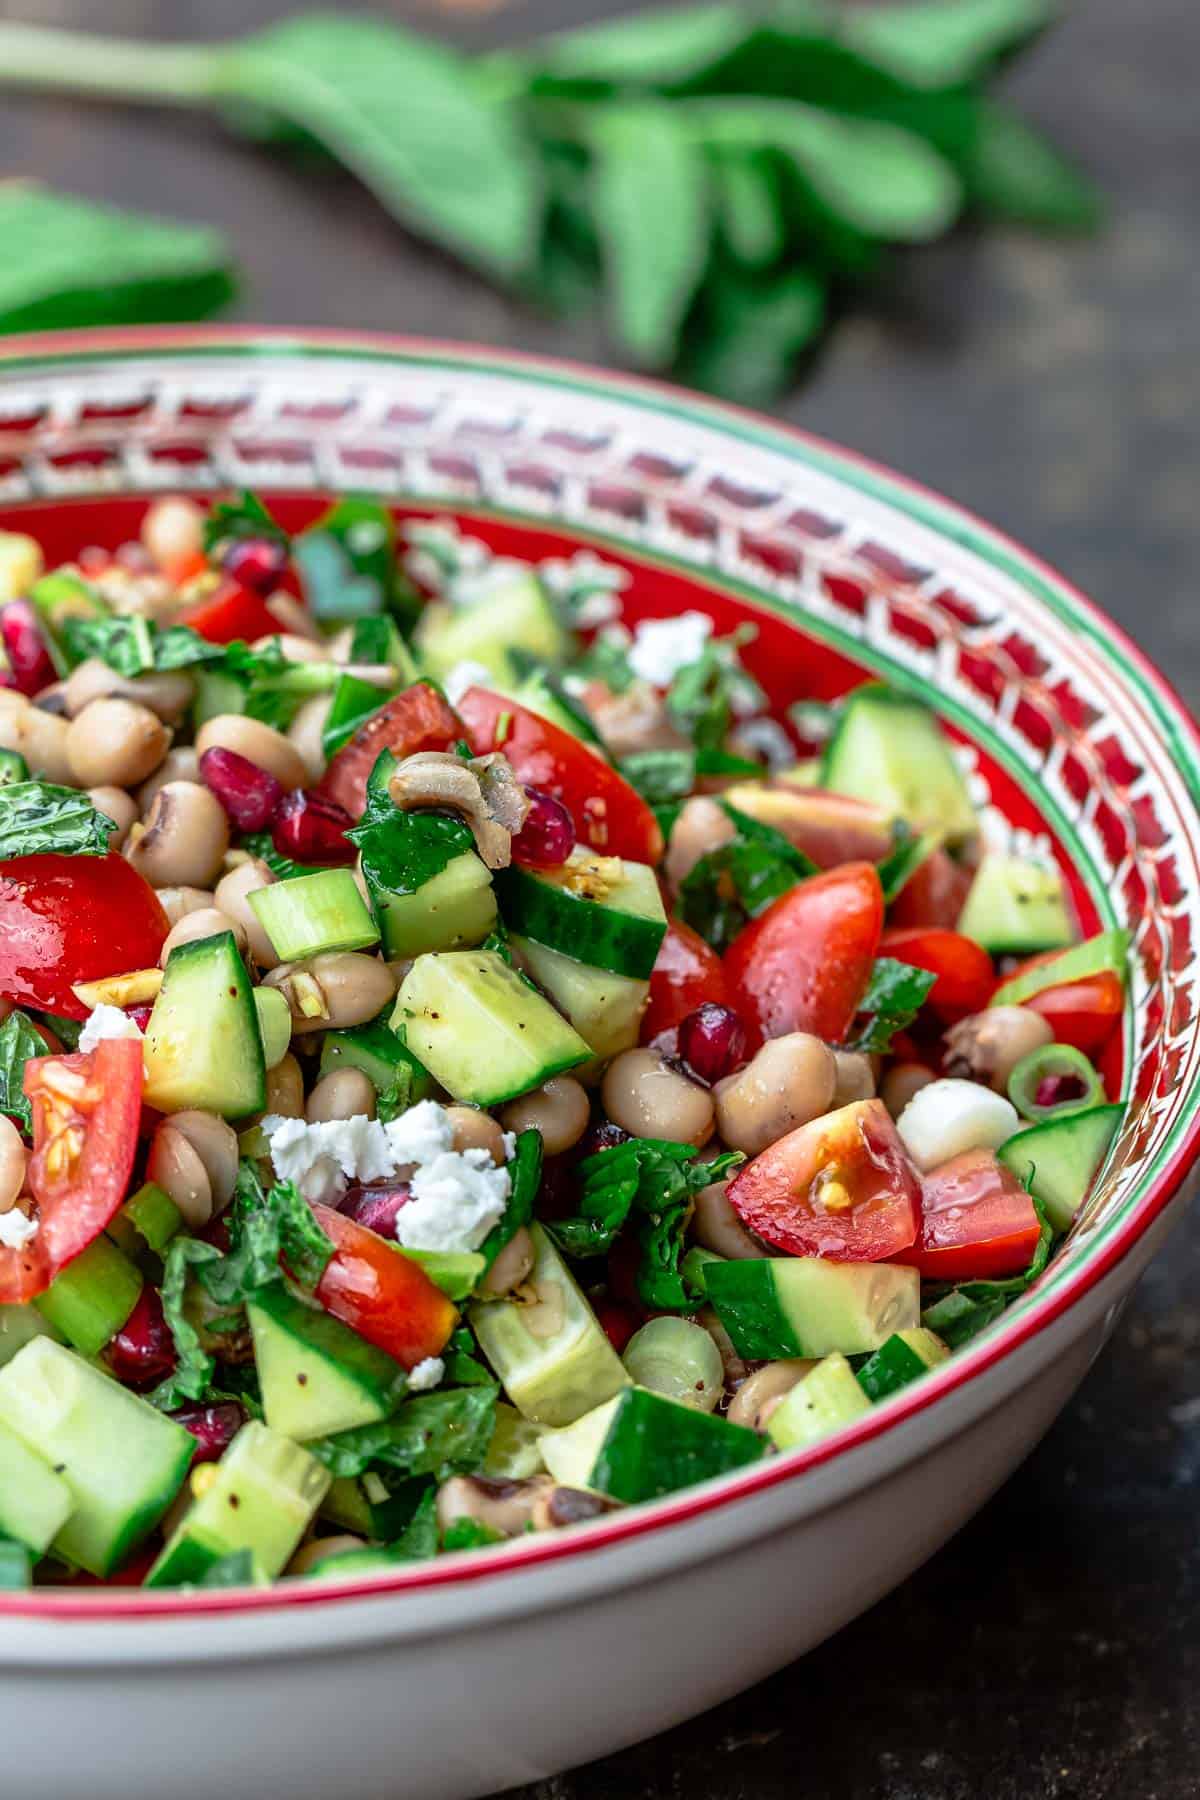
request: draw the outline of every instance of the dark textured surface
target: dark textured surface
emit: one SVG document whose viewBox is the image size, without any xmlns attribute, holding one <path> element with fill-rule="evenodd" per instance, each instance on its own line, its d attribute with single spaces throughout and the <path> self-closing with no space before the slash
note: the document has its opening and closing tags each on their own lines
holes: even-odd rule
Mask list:
<svg viewBox="0 0 1200 1800">
<path fill-rule="evenodd" d="M 1200 1472 L 1200 1220 L 1181 1230 L 1134 1298 L 1112 1345 L 1039 1451 L 970 1528 L 891 1598 L 806 1660 L 710 1715 L 629 1752 L 528 1791 L 523 1800 L 620 1800 L 671 1795 L 716 1800 L 1191 1800 L 1200 1794 L 1200 1558 L 1196 1546 Z M 907 471 L 975 508 L 1060 565 L 1129 627 L 1195 703 L 1200 702 L 1200 646 L 1194 620 L 1200 509 L 1200 150 L 1200 21 L 1194 0 L 1079 0 L 1069 21 L 1010 84 L 1032 113 L 1084 158 L 1112 196 L 1112 225 L 1099 240 L 1072 244 L 1008 234 L 954 243 L 907 259 L 871 305 L 858 310 L 781 413 Z M 223 224 L 249 274 L 241 314 L 271 322 L 374 326 L 605 359 L 600 329 L 544 322 L 407 241 L 354 186 L 330 175 L 306 179 L 225 139 L 205 121 L 0 98 L 0 171 L 36 174 L 77 190 Z M 159 34 L 216 36 L 291 10 L 270 0 L 22 0 L 0 0 L 0 16 Z M 532 0 L 455 30 L 481 44 L 604 11 L 604 0 Z M 714 1620 L 713 1655 L 737 1658 Z"/>
</svg>

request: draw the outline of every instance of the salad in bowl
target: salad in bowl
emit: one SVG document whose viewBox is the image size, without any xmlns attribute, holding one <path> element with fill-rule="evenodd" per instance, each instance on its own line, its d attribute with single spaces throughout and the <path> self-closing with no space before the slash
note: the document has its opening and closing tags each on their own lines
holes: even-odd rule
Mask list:
<svg viewBox="0 0 1200 1800">
<path fill-rule="evenodd" d="M 8 1587 L 108 1582 L 187 1590 L 350 1577 L 582 1524 L 817 1443 L 943 1365 L 1036 1280 L 1086 1202 L 1126 1117 L 1122 1080 L 1129 932 L 1080 928 L 1077 898 L 1047 840 L 1002 818 L 965 747 L 905 683 L 778 684 L 754 627 L 693 604 L 624 618 L 630 572 L 599 553 L 502 555 L 442 511 L 347 499 L 287 530 L 280 510 L 245 491 L 208 504 L 176 495 L 142 508 L 137 538 L 55 561 L 32 531 L 0 532 L 0 1298 L 0 1574 Z"/>
</svg>

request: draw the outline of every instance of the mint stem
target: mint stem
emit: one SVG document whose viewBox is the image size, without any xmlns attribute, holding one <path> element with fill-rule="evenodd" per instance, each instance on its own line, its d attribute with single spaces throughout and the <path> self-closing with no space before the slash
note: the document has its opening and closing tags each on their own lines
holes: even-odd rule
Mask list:
<svg viewBox="0 0 1200 1800">
<path fill-rule="evenodd" d="M 0 23 L 0 81 L 3 85 L 154 103 L 200 104 L 214 97 L 218 89 L 217 72 L 226 52 L 224 46 L 172 45 L 132 40 L 121 40 L 84 33 L 10 23 Z"/>
</svg>

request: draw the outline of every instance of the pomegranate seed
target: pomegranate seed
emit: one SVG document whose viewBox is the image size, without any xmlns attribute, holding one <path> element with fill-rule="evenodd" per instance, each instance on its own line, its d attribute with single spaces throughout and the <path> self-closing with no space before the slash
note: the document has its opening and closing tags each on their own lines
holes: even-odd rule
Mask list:
<svg viewBox="0 0 1200 1800">
<path fill-rule="evenodd" d="M 0 631 L 11 674 L 10 685 L 30 697 L 54 682 L 57 678 L 34 607 L 28 600 L 20 599 L 5 606 L 0 614 Z"/>
<path fill-rule="evenodd" d="M 143 1289 L 128 1320 L 106 1348 L 106 1359 L 116 1378 L 126 1386 L 137 1388 L 149 1387 L 171 1374 L 177 1363 L 173 1339 L 167 1326 L 158 1292 L 147 1284 Z"/>
<path fill-rule="evenodd" d="M 238 1402 L 223 1402 L 218 1404 L 185 1408 L 168 1416 L 192 1434 L 198 1444 L 192 1460 L 194 1464 L 218 1461 L 249 1416 Z"/>
<path fill-rule="evenodd" d="M 411 1190 L 407 1182 L 385 1186 L 351 1186 L 340 1203 L 339 1210 L 361 1225 L 383 1237 L 395 1241 L 396 1216 L 411 1198 Z"/>
<path fill-rule="evenodd" d="M 285 795 L 275 814 L 272 832 L 273 845 L 279 854 L 301 863 L 321 865 L 348 864 L 355 861 L 356 847 L 343 835 L 352 822 L 349 814 L 338 804 L 313 792 L 296 790 Z"/>
<path fill-rule="evenodd" d="M 577 1154 L 579 1160 L 628 1141 L 630 1133 L 610 1121 L 603 1121 L 592 1126 L 587 1130 L 577 1146 Z"/>
<path fill-rule="evenodd" d="M 152 1003 L 136 1003 L 123 1009 L 131 1020 L 137 1025 L 138 1029 L 144 1033 L 148 1025 L 153 1009 Z"/>
<path fill-rule="evenodd" d="M 513 838 L 512 851 L 514 861 L 527 866 L 540 867 L 559 866 L 567 860 L 576 845 L 575 825 L 570 812 L 562 802 L 538 788 L 527 787 L 525 791 L 530 802 L 530 810 L 520 830 Z"/>
<path fill-rule="evenodd" d="M 1051 1108 L 1077 1101 L 1085 1095 L 1086 1087 L 1082 1080 L 1074 1074 L 1050 1074 L 1039 1079 L 1034 1098 L 1035 1105 L 1040 1108 Z"/>
<path fill-rule="evenodd" d="M 738 1014 L 730 1007 L 707 1001 L 682 1020 L 678 1036 L 679 1052 L 690 1073 L 710 1086 L 731 1070 L 742 1057 L 746 1042 L 745 1028 Z"/>
<path fill-rule="evenodd" d="M 267 539 L 244 539 L 231 544 L 222 557 L 222 571 L 239 584 L 264 597 L 276 589 L 287 572 L 288 560 L 286 548 L 279 542 Z"/>
<path fill-rule="evenodd" d="M 284 789 L 278 778 L 238 752 L 215 746 L 204 752 L 199 761 L 199 772 L 203 781 L 216 796 L 234 825 L 244 832 L 257 832 L 265 829 L 275 814 L 284 795 Z"/>
<path fill-rule="evenodd" d="M 617 1354 L 621 1355 L 641 1321 L 637 1313 L 625 1303 L 612 1299 L 603 1299 L 594 1303 L 595 1316 Z"/>
</svg>

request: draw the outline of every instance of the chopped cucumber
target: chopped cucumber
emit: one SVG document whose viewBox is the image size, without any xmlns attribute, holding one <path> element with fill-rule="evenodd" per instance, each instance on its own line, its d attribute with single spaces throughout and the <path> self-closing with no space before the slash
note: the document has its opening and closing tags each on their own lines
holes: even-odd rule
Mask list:
<svg viewBox="0 0 1200 1800">
<path fill-rule="evenodd" d="M 585 964 L 631 978 L 649 978 L 666 932 L 667 922 L 656 875 L 651 867 L 576 849 L 562 868 L 536 871 L 513 865 L 497 874 L 496 887 L 504 918 L 511 931 Z"/>
<path fill-rule="evenodd" d="M 934 713 L 917 699 L 880 685 L 870 684 L 855 690 L 847 699 L 822 757 L 821 786 L 870 802 L 919 829 L 940 831 L 947 842 L 960 842 L 975 836 L 978 821 L 962 774 Z"/>
<path fill-rule="evenodd" d="M 502 1402 L 497 1404 L 495 1428 L 480 1473 L 486 1477 L 513 1480 L 523 1480 L 542 1471 L 545 1467 L 540 1447 L 541 1427 L 524 1417 L 513 1407 Z"/>
<path fill-rule="evenodd" d="M 33 1303 L 61 1336 L 85 1357 L 94 1358 L 108 1344 L 128 1319 L 141 1294 L 144 1278 L 134 1263 L 103 1233 L 62 1269 Z"/>
<path fill-rule="evenodd" d="M 838 1263 L 818 1257 L 731 1260 L 705 1266 L 706 1293 L 740 1355 L 756 1360 L 822 1357 L 834 1350 L 853 1355 L 877 1349 L 893 1333 L 920 1325 L 920 1282 L 916 1270 L 899 1265 L 866 1263 Z"/>
<path fill-rule="evenodd" d="M 461 1301 L 470 1297 L 487 1268 L 487 1259 L 478 1252 L 423 1251 L 404 1249 L 401 1253 L 410 1260 L 419 1264 L 432 1282 L 451 1300 Z"/>
<path fill-rule="evenodd" d="M 126 1256 L 137 1258 L 145 1248 L 161 1256 L 182 1225 L 182 1214 L 164 1190 L 155 1183 L 147 1182 L 121 1207 L 106 1228 L 106 1233 Z"/>
<path fill-rule="evenodd" d="M 74 1508 L 73 1496 L 66 1482 L 37 1454 L 5 1426 L 0 1425 L 0 1537 L 14 1539 L 39 1555 L 43 1554 L 64 1527 Z"/>
<path fill-rule="evenodd" d="M 933 1332 L 923 1326 L 893 1334 L 857 1371 L 857 1379 L 865 1394 L 873 1401 L 881 1401 L 950 1356 L 948 1346 Z"/>
<path fill-rule="evenodd" d="M 1130 934 L 1125 928 L 1111 928 L 1069 948 L 1035 967 L 1021 970 L 997 988 L 991 997 L 988 1005 L 1019 1005 L 1049 988 L 1086 979 L 1103 972 L 1113 972 L 1125 982 Z"/>
<path fill-rule="evenodd" d="M 364 861 L 364 871 L 379 921 L 386 958 L 414 957 L 432 951 L 466 948 L 482 943 L 497 921 L 497 902 L 491 873 L 476 852 L 467 850 L 412 893 L 398 894 L 383 886 L 375 876 L 369 859 Z"/>
<path fill-rule="evenodd" d="M 380 1094 L 386 1092 L 405 1079 L 409 1082 L 411 1103 L 431 1096 L 436 1085 L 428 1072 L 408 1050 L 400 1037 L 388 1024 L 378 1018 L 361 1026 L 325 1034 L 319 1070 L 321 1077 L 340 1068 L 350 1067 L 362 1070 L 373 1083 Z"/>
<path fill-rule="evenodd" d="M 268 1580 L 279 1575 L 296 1549 L 330 1487 L 330 1474 L 307 1450 L 264 1425 L 251 1421 L 242 1428 L 215 1468 L 215 1477 L 192 1505 L 145 1579 L 147 1588 L 197 1583 L 215 1563 L 240 1550 L 249 1550 Z"/>
<path fill-rule="evenodd" d="M 630 1388 L 565 1428 L 542 1436 L 540 1446 L 547 1468 L 559 1483 L 593 1489 L 627 1503 L 653 1499 L 756 1462 L 764 1453 L 764 1443 L 755 1431 L 641 1388 Z"/>
<path fill-rule="evenodd" d="M 293 1021 L 286 999 L 278 988 L 259 986 L 252 990 L 263 1051 L 265 1068 L 269 1071 L 277 1067 L 290 1048 Z"/>
<path fill-rule="evenodd" d="M 543 988 L 597 1058 L 607 1059 L 636 1044 L 649 993 L 647 980 L 627 978 L 595 967 L 526 938 L 514 935 L 511 944 L 537 983 Z"/>
<path fill-rule="evenodd" d="M 784 1398 L 768 1419 L 766 1429 L 773 1442 L 782 1450 L 805 1447 L 850 1423 L 871 1409 L 871 1404 L 845 1356 L 835 1352 L 823 1358 Z"/>
<path fill-rule="evenodd" d="M 252 988 L 232 932 L 176 946 L 169 953 L 163 984 L 146 1029 L 144 1101 L 164 1112 L 196 1108 L 236 1119 L 265 1107 L 265 1061 Z"/>
<path fill-rule="evenodd" d="M 1015 856 L 989 854 L 984 857 L 973 880 L 956 930 L 974 939 L 991 953 L 1031 954 L 1071 944 L 1073 933 L 1065 887 L 1060 872 Z"/>
<path fill-rule="evenodd" d="M 400 988 L 391 1023 L 424 1066 L 456 1100 L 488 1107 L 507 1101 L 590 1059 L 590 1048 L 574 1029 L 494 951 L 472 950 L 419 956 Z"/>
<path fill-rule="evenodd" d="M 571 635 L 561 624 L 541 583 L 533 569 L 515 569 L 509 578 L 491 583 L 486 596 L 458 608 L 436 602 L 426 606 L 413 636 L 420 664 L 438 680 L 442 681 L 459 662 L 472 661 L 487 667 L 504 687 L 516 686 L 521 674 L 511 652 L 519 651 L 536 660 L 556 666 L 568 659 L 573 647 Z"/>
<path fill-rule="evenodd" d="M 536 1259 L 525 1286 L 538 1296 L 534 1306 L 511 1300 L 477 1302 L 470 1308 L 470 1322 L 482 1350 L 515 1407 L 527 1418 L 548 1426 L 567 1425 L 629 1384 L 629 1376 L 586 1300 L 546 1233 L 538 1226 L 531 1227 Z"/>
<path fill-rule="evenodd" d="M 405 1373 L 399 1364 L 326 1312 L 294 1296 L 281 1286 L 261 1291 L 247 1308 L 266 1422 L 271 1429 L 299 1442 L 381 1420 L 389 1416 L 406 1391 Z"/>
<path fill-rule="evenodd" d="M 634 1384 L 705 1413 L 713 1411 L 722 1397 L 725 1377 L 720 1353 L 712 1335 L 700 1325 L 678 1316 L 662 1315 L 649 1320 L 634 1333 L 627 1344 L 622 1361 Z"/>
<path fill-rule="evenodd" d="M 0 1304 L 0 1369 L 10 1362 L 34 1338 L 46 1337 L 56 1342 L 61 1341 L 61 1335 L 33 1304 Z"/>
<path fill-rule="evenodd" d="M 1014 1134 L 996 1154 L 1043 1206 L 1050 1224 L 1057 1234 L 1067 1232 L 1105 1160 L 1125 1112 L 1124 1103 L 1113 1103 L 1045 1122 Z"/>
<path fill-rule="evenodd" d="M 589 713 L 579 700 L 565 690 L 556 676 L 544 668 L 534 669 L 520 684 L 512 696 L 519 704 L 555 724 L 585 744 L 603 758 L 608 760 L 602 740 Z"/>
<path fill-rule="evenodd" d="M 265 930 L 279 959 L 292 962 L 324 951 L 364 949 L 376 943 L 380 936 L 352 872 L 344 866 L 267 885 L 248 894 L 249 904 Z"/>
<path fill-rule="evenodd" d="M 0 1373 L 0 1421 L 58 1473 L 71 1491 L 75 1509 L 54 1538 L 54 1550 L 66 1560 L 102 1577 L 114 1572 L 156 1524 L 177 1494 L 193 1457 L 195 1441 L 191 1434 L 70 1350 L 42 1337 L 29 1342 Z"/>
<path fill-rule="evenodd" d="M 248 687 L 235 675 L 201 666 L 193 670 L 196 688 L 192 709 L 192 723 L 195 731 L 215 717 L 245 713 Z"/>
</svg>

